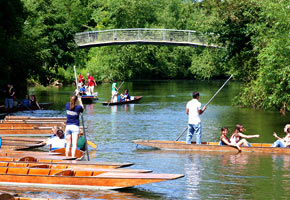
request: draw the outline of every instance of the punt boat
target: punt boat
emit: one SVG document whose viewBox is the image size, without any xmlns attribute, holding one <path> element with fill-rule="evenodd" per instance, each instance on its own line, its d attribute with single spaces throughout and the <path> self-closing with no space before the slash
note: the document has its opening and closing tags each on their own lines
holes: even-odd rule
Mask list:
<svg viewBox="0 0 290 200">
<path fill-rule="evenodd" d="M 0 135 L 7 136 L 17 135 L 17 136 L 21 135 L 25 135 L 42 136 L 50 136 L 52 134 L 51 131 L 51 127 L 34 128 L 26 127 L 18 127 L 20 128 L 6 129 L 0 128 Z"/>
<path fill-rule="evenodd" d="M 12 113 L 20 111 L 38 110 L 38 107 L 37 106 L 27 107 L 15 107 L 8 109 L 7 110 L 4 106 L 0 106 L 0 113 Z M 44 109 L 46 109 L 54 103 L 39 103 L 40 107 Z"/>
<path fill-rule="evenodd" d="M 99 99 L 95 96 L 91 95 L 83 95 L 81 96 L 82 102 L 82 103 L 86 104 L 90 104 L 94 102 L 92 101 L 95 101 Z"/>
<path fill-rule="evenodd" d="M 0 184 L 5 186 L 14 185 L 21 186 L 44 187 L 65 188 L 86 189 L 84 190 L 93 189 L 117 189 L 131 187 L 138 185 L 176 179 L 180 178 L 184 176 L 183 174 L 166 174 L 144 173 L 129 173 L 116 172 L 94 171 L 90 171 L 71 169 L 59 169 L 39 168 L 35 167 L 0 167 Z"/>
<path fill-rule="evenodd" d="M 119 105 L 133 103 L 137 102 L 142 99 L 142 96 L 134 96 L 134 99 L 126 101 L 110 102 L 112 101 L 102 102 L 103 105 L 110 105 L 108 106 L 115 105 Z"/>
<path fill-rule="evenodd" d="M 4 120 L 8 121 L 9 120 L 36 120 L 41 121 L 39 120 L 50 121 L 48 120 L 55 121 L 59 120 L 61 121 L 65 121 L 66 119 L 66 117 L 42 117 L 26 116 L 6 116 Z"/>
<path fill-rule="evenodd" d="M 56 168 L 64 169 L 68 168 L 77 169 L 75 168 L 87 169 L 85 168 L 93 169 L 97 168 L 97 169 L 101 168 L 114 169 L 118 168 L 122 168 L 134 165 L 134 163 L 125 163 L 113 162 L 93 161 L 83 161 L 69 160 L 65 160 L 57 159 L 55 156 L 54 159 L 53 159 L 30 157 L 32 156 L 27 156 L 25 157 L 16 158 L 14 157 L 0 157 L 0 163 L 4 162 L 8 162 L 7 166 L 11 166 L 15 163 L 19 163 L 27 165 L 26 167 L 37 164 L 42 165 L 51 165 Z"/>
<path fill-rule="evenodd" d="M 203 143 L 199 145 L 195 144 L 195 142 L 192 142 L 192 144 L 187 144 L 183 141 L 170 141 L 148 140 L 134 140 L 133 142 L 138 145 L 140 145 L 166 150 L 172 150 L 193 151 L 206 151 L 227 152 L 238 152 L 237 148 L 231 146 L 225 145 L 220 146 L 218 142 L 203 142 Z M 273 148 L 271 143 L 251 143 L 252 147 L 241 147 L 241 152 L 248 152 L 267 153 L 289 154 L 290 154 L 290 148 Z"/>
</svg>

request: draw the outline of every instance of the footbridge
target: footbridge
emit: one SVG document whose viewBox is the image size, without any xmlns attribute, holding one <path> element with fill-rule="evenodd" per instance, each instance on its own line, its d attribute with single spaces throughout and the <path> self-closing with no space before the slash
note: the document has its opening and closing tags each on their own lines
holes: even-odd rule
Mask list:
<svg viewBox="0 0 290 200">
<path fill-rule="evenodd" d="M 131 29 L 118 29 L 95 31 L 77 33 L 75 36 L 75 40 L 76 44 L 80 47 L 96 47 L 114 45 L 142 44 L 168 45 L 187 46 L 199 46 L 216 48 L 217 46 L 206 42 L 206 37 L 201 34 L 191 30 L 184 30 L 162 29 L 154 29 L 136 28 Z"/>
</svg>

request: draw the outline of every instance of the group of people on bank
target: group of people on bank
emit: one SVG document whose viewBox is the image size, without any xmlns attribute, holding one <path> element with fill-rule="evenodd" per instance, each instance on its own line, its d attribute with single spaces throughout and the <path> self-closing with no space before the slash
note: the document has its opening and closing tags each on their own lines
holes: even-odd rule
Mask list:
<svg viewBox="0 0 290 200">
<path fill-rule="evenodd" d="M 31 95 L 31 99 L 29 96 L 30 95 L 25 95 L 25 97 L 22 101 L 18 101 L 16 97 L 16 93 L 15 89 L 11 83 L 7 84 L 7 88 L 4 90 L 3 91 L 5 94 L 5 105 L 4 105 L 6 109 L 10 109 L 14 107 L 21 107 L 26 108 L 28 109 L 33 107 L 38 109 L 42 109 L 41 108 L 37 100 L 35 95 Z"/>
<path fill-rule="evenodd" d="M 188 131 L 186 139 L 186 144 L 191 144 L 192 138 L 194 134 L 196 137 L 196 144 L 201 144 L 202 128 L 201 124 L 200 115 L 207 109 L 205 105 L 202 109 L 199 100 L 199 92 L 195 91 L 192 95 L 193 99 L 188 102 L 186 106 L 186 113 L 188 116 Z M 242 124 L 236 124 L 234 131 L 229 139 L 227 135 L 230 130 L 226 127 L 221 128 L 220 145 L 226 145 L 233 146 L 240 150 L 240 146 L 251 147 L 251 144 L 245 139 L 257 138 L 261 135 L 246 135 L 243 133 L 245 130 Z M 290 147 L 290 124 L 288 124 L 284 127 L 284 131 L 286 136 L 283 138 L 278 137 L 276 133 L 273 134 L 276 139 L 277 139 L 271 147 Z"/>
</svg>

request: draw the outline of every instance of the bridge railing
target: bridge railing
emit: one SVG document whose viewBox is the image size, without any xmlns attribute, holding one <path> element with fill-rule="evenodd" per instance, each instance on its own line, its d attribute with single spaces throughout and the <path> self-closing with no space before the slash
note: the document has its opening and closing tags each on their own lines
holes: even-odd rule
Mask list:
<svg viewBox="0 0 290 200">
<path fill-rule="evenodd" d="M 195 31 L 187 30 L 160 29 L 154 29 L 137 28 L 133 29 L 116 29 L 108 30 L 94 31 L 78 33 L 75 36 L 75 41 L 78 46 L 99 46 L 107 44 L 118 43 L 116 44 L 127 43 L 141 42 L 148 43 L 169 43 L 189 45 L 197 45 L 210 46 L 205 42 L 207 38 L 203 36 Z"/>
</svg>

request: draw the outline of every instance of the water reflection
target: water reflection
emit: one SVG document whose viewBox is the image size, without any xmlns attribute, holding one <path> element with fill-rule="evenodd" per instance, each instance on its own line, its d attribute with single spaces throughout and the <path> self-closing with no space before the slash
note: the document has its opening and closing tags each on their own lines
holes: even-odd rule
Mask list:
<svg viewBox="0 0 290 200">
<path fill-rule="evenodd" d="M 128 111 L 133 112 L 134 110 L 134 105 L 136 104 L 124 104 L 122 105 L 117 105 L 111 106 L 111 113 L 123 112 L 127 112 Z"/>
<path fill-rule="evenodd" d="M 99 190 L 95 191 L 91 190 L 65 190 L 59 189 L 41 188 L 41 189 L 33 187 L 19 187 L 15 186 L 9 187 L 0 186 L 0 190 L 4 192 L 8 192 L 9 193 L 14 194 L 20 197 L 31 198 L 37 198 L 60 199 L 70 199 L 79 200 L 77 199 L 86 200 L 101 199 L 106 200 L 110 200 L 137 199 L 141 200 L 150 199 L 163 199 L 162 194 L 155 193 L 135 188 L 130 188 L 118 190 Z"/>
</svg>

